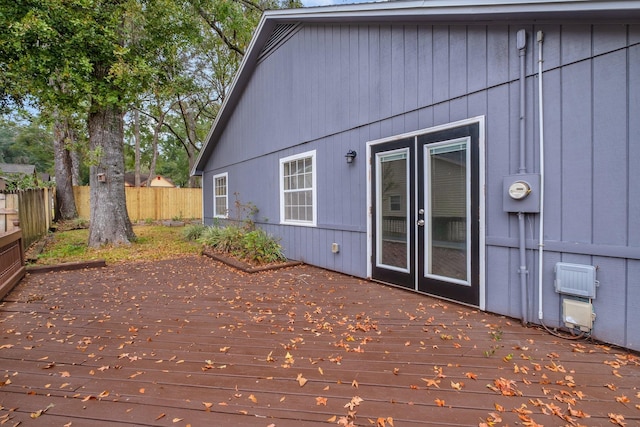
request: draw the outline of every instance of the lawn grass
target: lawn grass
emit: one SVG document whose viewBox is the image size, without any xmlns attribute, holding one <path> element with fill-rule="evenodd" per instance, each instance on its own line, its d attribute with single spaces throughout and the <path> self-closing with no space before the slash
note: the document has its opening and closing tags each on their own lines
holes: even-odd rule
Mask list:
<svg viewBox="0 0 640 427">
<path fill-rule="evenodd" d="M 103 259 L 109 264 L 115 264 L 130 261 L 155 260 L 166 259 L 187 255 L 201 253 L 201 244 L 187 241 L 183 236 L 184 227 L 170 227 L 159 225 L 141 225 L 133 227 L 137 238 L 131 245 L 107 246 L 97 249 L 87 247 L 88 235 L 88 229 L 83 229 L 53 232 L 43 250 L 38 256 L 36 265 L 54 265 L 62 263 Z"/>
</svg>

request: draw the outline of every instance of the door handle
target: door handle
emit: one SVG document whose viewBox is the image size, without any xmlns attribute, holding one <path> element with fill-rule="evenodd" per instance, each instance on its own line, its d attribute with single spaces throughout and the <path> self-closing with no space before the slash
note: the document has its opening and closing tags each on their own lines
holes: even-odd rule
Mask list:
<svg viewBox="0 0 640 427">
<path fill-rule="evenodd" d="M 423 226 L 425 225 L 425 221 L 422 219 L 421 219 L 417 221 L 417 225 L 419 226 Z"/>
</svg>

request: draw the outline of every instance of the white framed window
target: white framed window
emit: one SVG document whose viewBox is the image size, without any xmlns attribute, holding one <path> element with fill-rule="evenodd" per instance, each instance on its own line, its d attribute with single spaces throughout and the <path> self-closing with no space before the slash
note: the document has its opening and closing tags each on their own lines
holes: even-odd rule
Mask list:
<svg viewBox="0 0 640 427">
<path fill-rule="evenodd" d="M 402 197 L 399 195 L 390 195 L 389 198 L 389 210 L 393 212 L 397 212 L 402 210 Z"/>
<path fill-rule="evenodd" d="M 315 150 L 280 159 L 279 175 L 280 177 L 280 222 L 283 224 L 289 224 L 311 226 L 315 226 L 317 219 L 316 184 L 316 166 L 315 162 L 316 152 Z"/>
<path fill-rule="evenodd" d="M 228 173 L 224 173 L 213 176 L 213 189 L 214 193 L 213 202 L 213 210 L 215 218 L 228 218 Z"/>
</svg>

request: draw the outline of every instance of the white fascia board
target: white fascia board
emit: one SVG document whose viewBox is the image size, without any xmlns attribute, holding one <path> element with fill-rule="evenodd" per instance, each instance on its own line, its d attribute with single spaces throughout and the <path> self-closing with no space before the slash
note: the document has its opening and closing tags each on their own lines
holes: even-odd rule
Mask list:
<svg viewBox="0 0 640 427">
<path fill-rule="evenodd" d="M 538 13 L 543 14 L 589 12 L 610 12 L 637 11 L 640 7 L 640 1 L 632 0 L 531 0 L 527 1 L 509 0 L 502 1 L 490 0 L 423 0 L 419 1 L 392 1 L 332 6 L 324 6 L 296 9 L 274 10 L 264 12 L 268 17 L 284 21 L 292 20 L 319 21 L 332 19 L 347 18 L 359 21 L 372 20 L 378 18 L 388 18 L 401 17 L 406 19 L 427 17 L 434 20 L 445 19 L 453 20 L 465 18 L 478 18 L 482 15 L 491 16 L 498 18 L 502 16 Z"/>
</svg>

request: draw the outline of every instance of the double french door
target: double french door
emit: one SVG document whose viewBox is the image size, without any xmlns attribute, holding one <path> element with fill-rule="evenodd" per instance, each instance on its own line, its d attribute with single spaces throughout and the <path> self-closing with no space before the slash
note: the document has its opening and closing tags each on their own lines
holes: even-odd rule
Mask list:
<svg viewBox="0 0 640 427">
<path fill-rule="evenodd" d="M 480 241 L 479 141 L 479 123 L 466 125 L 371 145 L 373 181 L 371 188 L 372 210 L 372 278 L 478 307 L 480 300 Z"/>
</svg>

